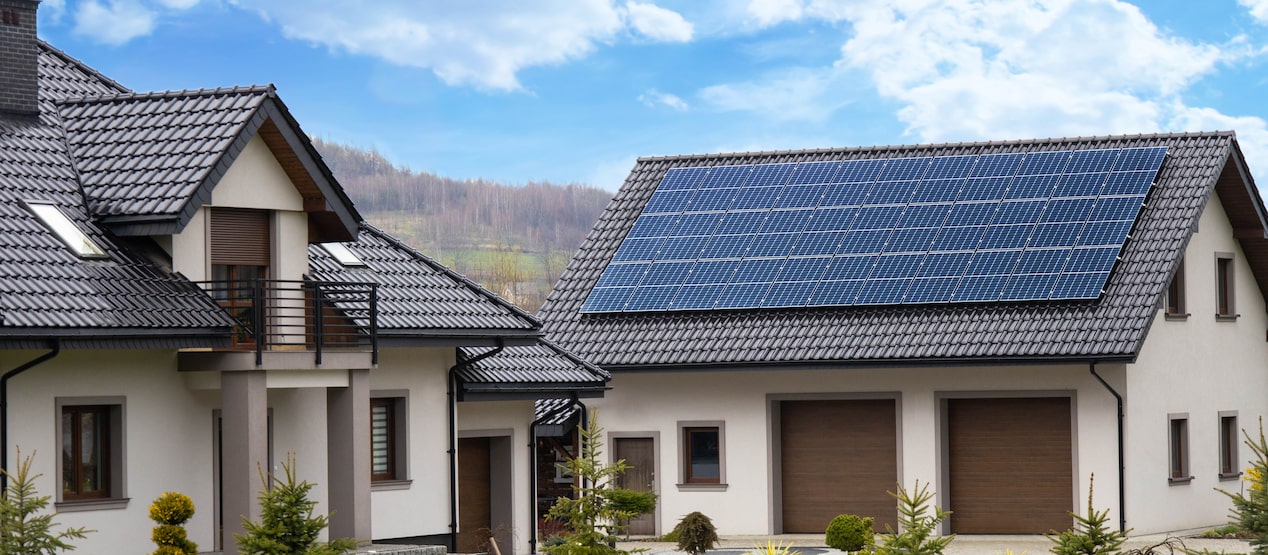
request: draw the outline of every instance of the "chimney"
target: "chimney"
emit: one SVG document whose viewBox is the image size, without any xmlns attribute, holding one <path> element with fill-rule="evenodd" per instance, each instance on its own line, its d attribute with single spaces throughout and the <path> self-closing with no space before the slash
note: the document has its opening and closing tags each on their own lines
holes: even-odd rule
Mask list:
<svg viewBox="0 0 1268 555">
<path fill-rule="evenodd" d="M 38 50 L 36 34 L 36 16 L 39 0 L 0 0 L 0 114 L 15 114 L 29 116 L 38 115 Z"/>
</svg>

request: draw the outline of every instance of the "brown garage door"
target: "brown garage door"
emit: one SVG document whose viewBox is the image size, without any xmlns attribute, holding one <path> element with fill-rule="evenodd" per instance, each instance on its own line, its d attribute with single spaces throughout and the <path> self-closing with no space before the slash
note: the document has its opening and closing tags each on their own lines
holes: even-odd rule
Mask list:
<svg viewBox="0 0 1268 555">
<path fill-rule="evenodd" d="M 875 517 L 877 531 L 885 530 L 885 524 L 896 526 L 896 507 L 894 501 L 886 492 L 894 489 L 897 479 L 897 448 L 896 405 L 893 399 L 877 400 L 784 401 L 780 406 L 781 474 L 783 533 L 823 533 L 832 518 L 845 513 Z"/>
<path fill-rule="evenodd" d="M 456 541 L 457 553 L 474 553 L 486 551 L 491 530 L 491 483 L 490 440 L 486 437 L 478 438 L 460 438 L 458 445 L 458 463 L 459 531 Z"/>
<path fill-rule="evenodd" d="M 950 519 L 952 532 L 970 534 L 1030 534 L 1067 529 L 1073 522 L 1067 511 L 1072 510 L 1073 491 L 1072 478 L 1071 405 L 1068 397 L 1047 398 L 953 399 L 947 401 L 948 458 Z"/>
</svg>

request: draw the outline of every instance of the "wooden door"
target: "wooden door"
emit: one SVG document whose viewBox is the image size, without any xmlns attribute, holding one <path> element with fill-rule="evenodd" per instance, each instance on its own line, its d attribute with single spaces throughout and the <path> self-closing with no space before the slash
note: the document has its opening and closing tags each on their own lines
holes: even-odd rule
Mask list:
<svg viewBox="0 0 1268 555">
<path fill-rule="evenodd" d="M 1071 408 L 1069 397 L 1038 398 L 952 399 L 947 401 L 948 468 L 949 481 L 948 496 L 952 532 L 970 534 L 1034 534 L 1069 528 L 1073 522 L 1068 513 L 1073 507 Z"/>
<path fill-rule="evenodd" d="M 614 444 L 614 452 L 616 459 L 625 461 L 630 467 L 618 482 L 618 486 L 637 491 L 655 491 L 655 462 L 654 443 L 652 438 L 616 438 Z M 630 522 L 627 532 L 632 535 L 655 535 L 655 513 L 640 516 Z"/>
<path fill-rule="evenodd" d="M 782 532 L 822 534 L 833 517 L 845 513 L 873 517 L 876 531 L 884 531 L 887 524 L 896 528 L 896 504 L 886 491 L 893 491 L 897 482 L 897 440 L 896 403 L 893 399 L 858 400 L 784 401 L 780 409 L 780 435 L 782 510 Z"/>
<path fill-rule="evenodd" d="M 491 472 L 490 443 L 489 438 L 460 438 L 458 442 L 458 464 L 459 530 L 456 542 L 457 553 L 473 553 L 486 551 L 491 529 Z"/>
</svg>

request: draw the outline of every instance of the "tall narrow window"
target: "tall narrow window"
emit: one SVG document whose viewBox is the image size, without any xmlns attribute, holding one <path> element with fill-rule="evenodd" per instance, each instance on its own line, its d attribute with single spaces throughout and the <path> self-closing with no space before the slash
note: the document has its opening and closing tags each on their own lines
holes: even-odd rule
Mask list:
<svg viewBox="0 0 1268 555">
<path fill-rule="evenodd" d="M 1166 310 L 1165 315 L 1170 318 L 1178 318 L 1182 319 L 1188 316 L 1185 304 L 1185 266 L 1184 261 L 1182 258 L 1178 267 L 1167 288 L 1166 301 Z"/>
<path fill-rule="evenodd" d="M 234 335 L 235 343 L 252 343 L 257 332 L 263 332 L 255 320 L 254 304 L 255 286 L 259 280 L 268 279 L 268 268 L 271 259 L 269 215 L 268 211 L 224 208 L 213 208 L 210 212 L 209 246 L 210 262 L 212 266 L 213 293 L 222 306 L 234 316 L 240 324 Z"/>
<path fill-rule="evenodd" d="M 68 501 L 110 497 L 111 457 L 110 419 L 111 411 L 107 406 L 92 405 L 88 406 L 64 406 L 61 411 L 62 483 L 62 499 Z"/>
<path fill-rule="evenodd" d="M 1219 416 L 1219 462 L 1220 466 L 1219 475 L 1220 479 L 1233 479 L 1240 476 L 1240 463 L 1238 459 L 1239 431 L 1237 416 L 1235 412 L 1221 412 Z"/>
<path fill-rule="evenodd" d="M 389 398 L 377 398 L 371 400 L 371 428 L 372 480 L 392 480 L 396 478 L 395 465 L 395 418 L 394 409 L 395 399 Z"/>
<path fill-rule="evenodd" d="M 723 443 L 722 426 L 711 423 L 686 423 L 680 427 L 680 436 L 682 444 L 682 484 L 724 484 Z"/>
<path fill-rule="evenodd" d="M 378 391 L 371 394 L 370 407 L 371 479 L 378 489 L 394 489 L 408 487 L 407 478 L 407 444 L 406 423 L 408 419 L 406 391 Z"/>
<path fill-rule="evenodd" d="M 1224 319 L 1236 317 L 1234 286 L 1234 259 L 1232 254 L 1224 253 L 1217 253 L 1216 262 L 1216 317 Z"/>
<path fill-rule="evenodd" d="M 1172 483 L 1187 482 L 1191 480 L 1189 469 L 1188 414 L 1180 415 L 1169 415 L 1169 478 Z"/>
</svg>

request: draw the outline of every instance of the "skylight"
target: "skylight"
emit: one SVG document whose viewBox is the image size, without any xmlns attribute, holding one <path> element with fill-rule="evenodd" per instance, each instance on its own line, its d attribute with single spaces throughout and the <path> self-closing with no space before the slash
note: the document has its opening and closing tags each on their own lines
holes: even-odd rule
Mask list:
<svg viewBox="0 0 1268 555">
<path fill-rule="evenodd" d="M 321 247 L 337 260 L 341 264 L 345 266 L 350 266 L 363 267 L 367 265 L 342 243 L 332 243 L 321 243 Z"/>
<path fill-rule="evenodd" d="M 71 251 L 81 258 L 107 258 L 106 252 L 90 238 L 77 226 L 56 206 L 51 204 L 27 201 L 27 206 Z"/>
</svg>

